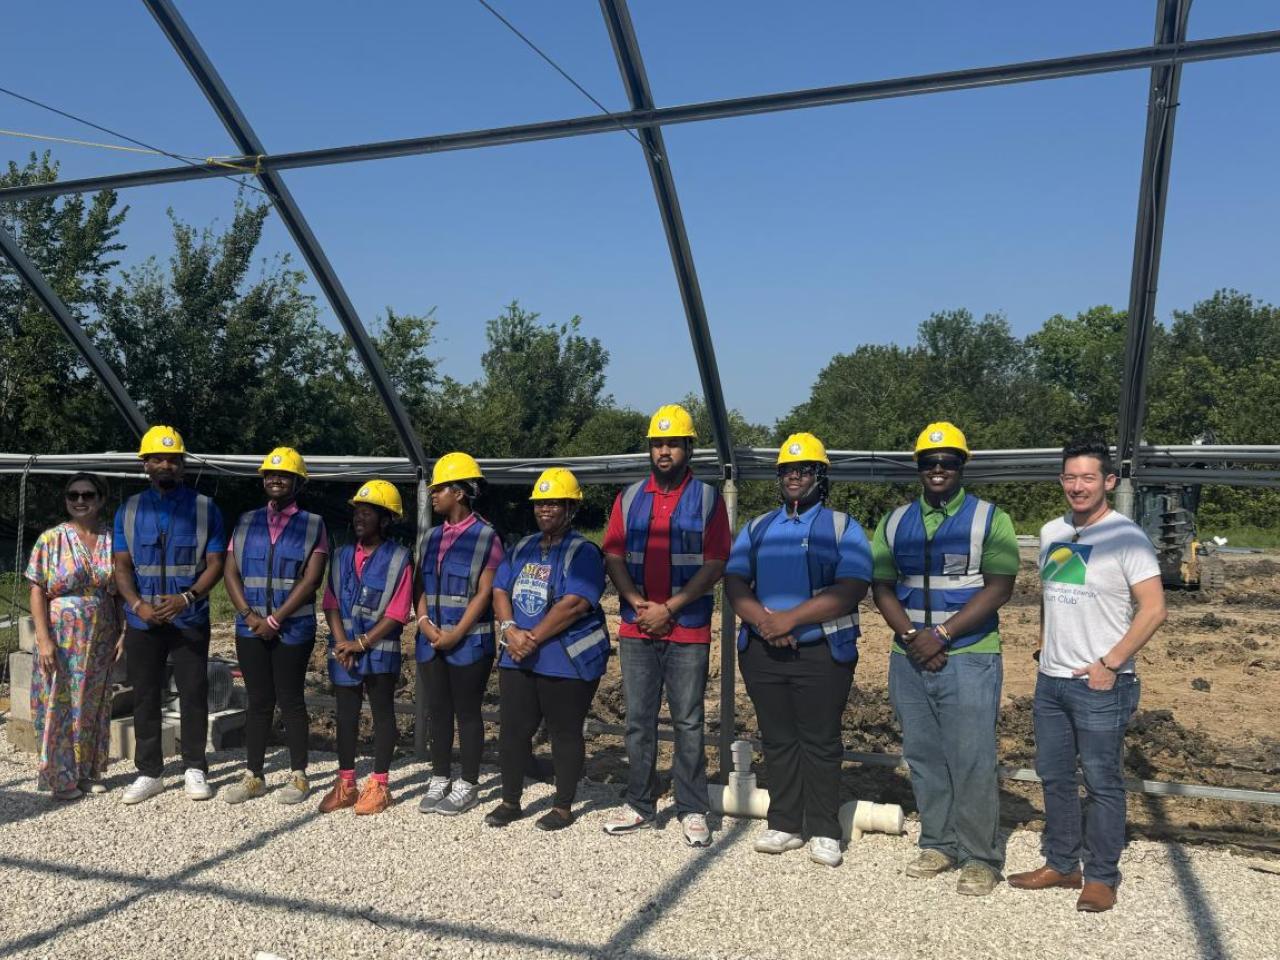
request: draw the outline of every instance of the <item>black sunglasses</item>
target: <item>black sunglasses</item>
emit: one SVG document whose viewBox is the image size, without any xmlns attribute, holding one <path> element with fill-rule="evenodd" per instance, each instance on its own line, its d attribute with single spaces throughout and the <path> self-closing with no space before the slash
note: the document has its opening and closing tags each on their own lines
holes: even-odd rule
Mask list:
<svg viewBox="0 0 1280 960">
<path fill-rule="evenodd" d="M 94 500 L 98 497 L 97 491 L 82 491 L 70 490 L 65 493 L 66 500 L 71 501 L 81 501 L 86 502 Z"/>
<path fill-rule="evenodd" d="M 791 474 L 796 474 L 803 478 L 807 478 L 815 476 L 819 470 L 816 464 L 790 464 L 781 466 L 777 468 L 777 474 L 779 478 L 784 478 Z"/>
<path fill-rule="evenodd" d="M 918 471 L 923 472 L 939 467 L 947 471 L 957 471 L 963 466 L 964 460 L 958 457 L 938 456 L 922 458 L 918 462 Z"/>
</svg>

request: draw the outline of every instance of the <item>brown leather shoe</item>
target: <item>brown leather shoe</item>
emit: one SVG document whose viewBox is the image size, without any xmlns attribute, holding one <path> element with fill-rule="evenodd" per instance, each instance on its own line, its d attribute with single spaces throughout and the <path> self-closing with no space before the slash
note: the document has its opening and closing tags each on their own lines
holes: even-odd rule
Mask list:
<svg viewBox="0 0 1280 960">
<path fill-rule="evenodd" d="M 348 781 L 338 778 L 331 789 L 320 802 L 319 813 L 326 814 L 341 809 L 353 806 L 357 803 L 358 792 L 354 781 Z"/>
<path fill-rule="evenodd" d="M 1069 874 L 1063 874 L 1046 865 L 1034 870 L 1008 875 L 1006 879 L 1010 886 L 1018 889 L 1035 890 L 1060 887 L 1075 889 L 1080 889 L 1083 883 L 1081 871 L 1077 870 Z"/>
<path fill-rule="evenodd" d="M 384 811 L 393 803 L 388 786 L 377 781 L 370 777 L 366 782 L 355 804 L 354 811 L 356 815 L 369 815 L 378 814 Z"/>
<path fill-rule="evenodd" d="M 1116 904 L 1116 893 L 1114 888 L 1098 881 L 1090 881 L 1085 883 L 1076 905 L 1078 911 L 1099 913 L 1110 910 Z"/>
</svg>

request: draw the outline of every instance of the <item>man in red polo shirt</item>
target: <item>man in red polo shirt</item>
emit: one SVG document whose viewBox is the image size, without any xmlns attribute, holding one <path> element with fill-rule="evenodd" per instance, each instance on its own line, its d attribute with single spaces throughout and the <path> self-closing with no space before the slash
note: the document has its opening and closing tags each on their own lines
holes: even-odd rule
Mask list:
<svg viewBox="0 0 1280 960">
<path fill-rule="evenodd" d="M 604 541 L 606 569 L 620 596 L 622 620 L 618 633 L 624 695 L 627 703 L 626 745 L 630 770 L 625 804 L 606 821 L 605 832 L 618 835 L 655 825 L 657 718 L 665 687 L 675 734 L 673 769 L 677 811 L 686 843 L 702 848 L 710 844 L 704 734 L 704 696 L 707 677 L 714 584 L 721 578 L 731 548 L 727 512 L 717 489 L 694 478 L 688 466 L 696 434 L 689 412 L 677 405 L 665 405 L 653 415 L 648 432 L 652 477 L 628 486 L 615 501 Z"/>
</svg>

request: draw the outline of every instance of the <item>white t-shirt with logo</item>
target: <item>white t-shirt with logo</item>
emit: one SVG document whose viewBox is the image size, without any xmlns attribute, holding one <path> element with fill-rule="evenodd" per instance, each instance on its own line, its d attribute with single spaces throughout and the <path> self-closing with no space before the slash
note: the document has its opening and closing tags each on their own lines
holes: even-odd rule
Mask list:
<svg viewBox="0 0 1280 960">
<path fill-rule="evenodd" d="M 1099 521 L 1080 529 L 1079 539 L 1072 543 L 1076 530 L 1066 517 L 1055 518 L 1044 525 L 1040 533 L 1039 563 L 1044 611 L 1044 642 L 1039 661 L 1039 672 L 1056 677 L 1071 677 L 1074 671 L 1106 655 L 1130 628 L 1135 607 L 1131 586 L 1160 575 L 1156 553 L 1148 537 L 1135 522 L 1112 510 Z M 1132 658 L 1120 667 L 1122 672 L 1133 672 Z"/>
</svg>

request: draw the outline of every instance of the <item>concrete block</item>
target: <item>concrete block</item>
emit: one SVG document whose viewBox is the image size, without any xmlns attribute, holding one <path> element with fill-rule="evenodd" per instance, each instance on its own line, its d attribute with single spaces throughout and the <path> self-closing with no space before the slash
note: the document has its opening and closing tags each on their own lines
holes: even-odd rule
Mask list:
<svg viewBox="0 0 1280 960">
<path fill-rule="evenodd" d="M 247 719 L 247 713 L 244 709 L 233 708 L 215 713 L 210 716 L 209 744 L 210 749 L 217 751 L 223 749 L 224 743 L 231 732 L 244 730 Z M 244 738 L 235 738 L 242 744 Z"/>
<path fill-rule="evenodd" d="M 18 631 L 19 650 L 34 654 L 37 647 L 36 636 L 33 617 L 28 616 L 19 617 Z"/>
<path fill-rule="evenodd" d="M 35 732 L 33 723 L 29 721 L 13 719 L 12 715 L 6 722 L 4 726 L 5 733 L 10 744 L 19 750 L 30 753 L 37 752 Z"/>
<path fill-rule="evenodd" d="M 30 722 L 32 718 L 30 704 L 30 693 L 35 661 L 32 654 L 24 651 L 16 651 L 9 654 L 10 698 L 9 718 Z"/>
<path fill-rule="evenodd" d="M 110 729 L 110 757 L 118 759 L 133 759 L 135 742 L 134 735 L 134 725 L 132 715 L 111 720 Z M 162 716 L 161 727 L 161 740 L 162 756 L 166 758 L 176 756 L 178 752 L 178 723 Z"/>
</svg>

